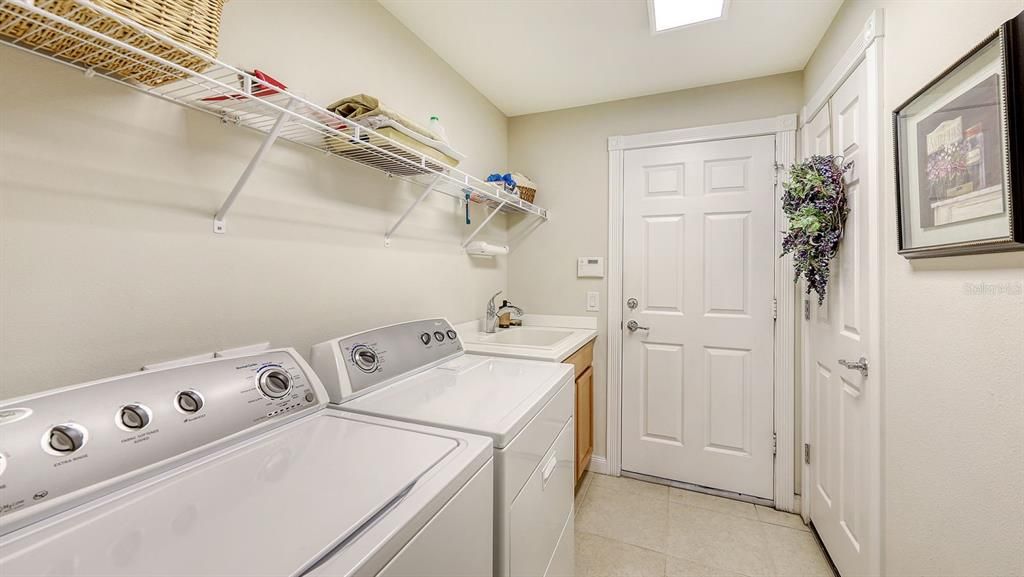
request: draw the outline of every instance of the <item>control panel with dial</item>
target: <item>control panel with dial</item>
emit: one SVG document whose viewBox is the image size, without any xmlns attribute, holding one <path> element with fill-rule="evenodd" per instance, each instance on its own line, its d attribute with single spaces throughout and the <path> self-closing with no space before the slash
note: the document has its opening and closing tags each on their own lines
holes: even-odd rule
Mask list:
<svg viewBox="0 0 1024 577">
<path fill-rule="evenodd" d="M 339 403 L 384 382 L 414 371 L 422 367 L 463 353 L 463 346 L 458 334 L 446 319 L 428 319 L 409 322 L 376 329 L 319 344 L 313 347 L 313 364 L 318 373 L 325 376 L 325 383 L 332 402 Z"/>
<path fill-rule="evenodd" d="M 282 349 L 153 371 L 145 371 L 0 402 L 0 533 L 74 504 L 76 496 L 86 496 L 91 488 L 106 481 L 128 479 L 146 466 L 162 464 L 172 467 L 177 457 L 199 450 L 214 450 L 224 438 L 252 428 L 271 427 L 323 406 L 328 401 L 322 385 L 295 350 Z"/>
</svg>

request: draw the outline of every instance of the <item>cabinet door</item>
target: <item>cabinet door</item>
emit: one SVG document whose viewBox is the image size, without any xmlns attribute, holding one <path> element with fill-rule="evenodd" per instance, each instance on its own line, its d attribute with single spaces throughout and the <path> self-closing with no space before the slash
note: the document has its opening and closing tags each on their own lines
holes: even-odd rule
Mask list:
<svg viewBox="0 0 1024 577">
<path fill-rule="evenodd" d="M 593 425 L 592 421 L 593 403 L 592 393 L 593 389 L 593 367 L 588 367 L 576 380 L 576 481 L 581 478 L 589 463 L 593 447 Z"/>
</svg>

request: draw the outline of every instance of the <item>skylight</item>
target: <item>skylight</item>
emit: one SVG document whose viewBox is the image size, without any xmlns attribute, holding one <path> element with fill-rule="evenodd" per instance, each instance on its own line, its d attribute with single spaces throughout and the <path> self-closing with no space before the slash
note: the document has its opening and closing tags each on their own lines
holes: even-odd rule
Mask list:
<svg viewBox="0 0 1024 577">
<path fill-rule="evenodd" d="M 657 33 L 721 18 L 725 15 L 726 0 L 648 0 L 651 23 L 652 33 Z"/>
</svg>

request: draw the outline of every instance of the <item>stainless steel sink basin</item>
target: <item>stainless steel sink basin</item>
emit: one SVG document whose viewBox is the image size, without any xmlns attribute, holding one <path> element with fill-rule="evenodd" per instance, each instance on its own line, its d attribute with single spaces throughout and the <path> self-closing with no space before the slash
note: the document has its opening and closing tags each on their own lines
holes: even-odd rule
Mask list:
<svg viewBox="0 0 1024 577">
<path fill-rule="evenodd" d="M 573 331 L 553 329 L 521 328 L 504 329 L 494 334 L 478 333 L 468 336 L 467 341 L 485 344 L 500 344 L 504 345 L 549 348 L 555 347 L 558 343 L 572 335 Z"/>
</svg>

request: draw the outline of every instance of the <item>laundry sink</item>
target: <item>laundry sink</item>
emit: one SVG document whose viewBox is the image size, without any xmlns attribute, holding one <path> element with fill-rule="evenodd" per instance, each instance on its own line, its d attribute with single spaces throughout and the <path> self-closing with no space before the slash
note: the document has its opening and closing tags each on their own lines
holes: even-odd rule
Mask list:
<svg viewBox="0 0 1024 577">
<path fill-rule="evenodd" d="M 493 334 L 479 333 L 471 336 L 465 340 L 472 342 L 518 346 L 541 347 L 546 348 L 553 347 L 573 334 L 573 331 L 530 328 L 512 328 L 501 330 Z"/>
</svg>

